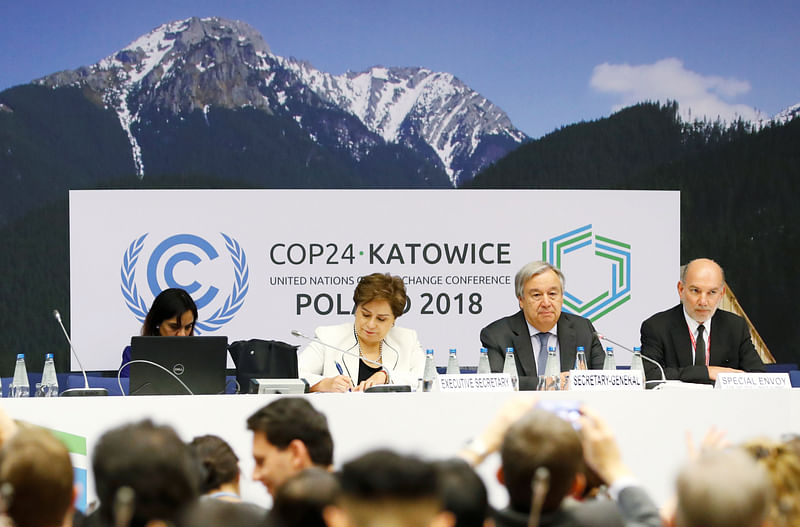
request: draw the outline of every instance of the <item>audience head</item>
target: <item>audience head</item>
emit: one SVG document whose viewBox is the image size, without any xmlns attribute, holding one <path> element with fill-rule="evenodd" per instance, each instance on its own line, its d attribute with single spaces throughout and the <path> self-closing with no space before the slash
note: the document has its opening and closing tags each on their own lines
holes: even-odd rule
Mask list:
<svg viewBox="0 0 800 527">
<path fill-rule="evenodd" d="M 476 472 L 461 458 L 434 462 L 434 466 L 437 471 L 440 495 L 443 503 L 443 509 L 453 514 L 455 520 L 454 527 L 482 527 L 489 515 L 489 505 L 486 487 Z"/>
<path fill-rule="evenodd" d="M 515 276 L 515 292 L 518 299 L 520 309 L 522 310 L 528 323 L 540 331 L 548 331 L 554 327 L 560 317 L 563 300 L 565 278 L 561 270 L 544 261 L 533 261 L 522 267 Z"/>
<path fill-rule="evenodd" d="M 682 469 L 677 478 L 677 504 L 673 523 L 674 527 L 760 527 L 766 518 L 771 492 L 771 486 L 764 471 L 744 451 L 731 449 L 705 451 L 695 460 Z"/>
<path fill-rule="evenodd" d="M 581 489 L 583 484 L 583 452 L 580 438 L 571 424 L 552 413 L 535 407 L 512 425 L 505 434 L 501 448 L 502 465 L 498 476 L 508 491 L 511 508 L 519 512 L 530 513 L 532 496 L 531 483 L 536 470 L 541 466 L 549 470 L 549 489 L 542 506 L 543 514 L 557 509 L 566 496 Z"/>
<path fill-rule="evenodd" d="M 686 312 L 691 318 L 700 323 L 708 321 L 714 314 L 725 292 L 725 282 L 723 270 L 717 263 L 709 259 L 701 258 L 693 260 L 681 268 L 680 280 L 677 285 L 679 296 Z"/>
<path fill-rule="evenodd" d="M 340 479 L 342 495 L 341 504 L 350 521 L 351 527 L 369 527 L 385 525 L 416 527 L 447 524 L 452 515 L 442 513 L 442 503 L 439 496 L 436 470 L 432 464 L 411 456 L 402 455 L 386 450 L 378 450 L 363 455 L 345 464 L 340 472 Z"/>
<path fill-rule="evenodd" d="M 326 417 L 311 406 L 305 398 L 285 397 L 276 400 L 254 413 L 247 421 L 247 428 L 253 432 L 253 455 L 255 464 L 253 478 L 263 483 L 272 496 L 289 477 L 302 470 L 314 466 L 328 469 L 333 463 L 333 443 Z"/>
<path fill-rule="evenodd" d="M 206 494 L 219 489 L 224 485 L 233 485 L 238 487 L 240 472 L 238 464 L 238 458 L 228 443 L 218 436 L 212 435 L 196 436 L 189 444 L 197 460 L 203 468 L 204 472 L 200 488 L 201 494 Z"/>
<path fill-rule="evenodd" d="M 133 491 L 133 508 L 130 527 L 141 527 L 151 520 L 174 521 L 198 495 L 199 472 L 194 458 L 188 447 L 170 426 L 155 425 L 150 419 L 115 428 L 103 434 L 95 446 L 92 460 L 97 495 L 100 501 L 100 517 L 109 523 L 113 521 L 115 503 L 118 499 L 120 489 L 127 488 Z"/>
<path fill-rule="evenodd" d="M 340 489 L 338 480 L 331 472 L 317 467 L 313 467 L 301 471 L 287 479 L 278 489 L 274 497 L 273 505 L 269 518 L 271 527 L 327 527 L 324 517 L 325 509 L 335 505 L 339 497 Z"/>
<path fill-rule="evenodd" d="M 66 517 L 71 514 L 75 495 L 73 482 L 74 478 L 70 456 L 64 445 L 47 430 L 27 425 L 22 427 L 0 448 L 0 487 L 6 515 L 12 519 L 16 527 L 56 527 L 62 525 Z"/>
<path fill-rule="evenodd" d="M 798 455 L 800 455 L 800 435 L 792 434 L 787 434 L 782 437 L 783 443 L 785 447 L 794 452 Z"/>
<path fill-rule="evenodd" d="M 800 453 L 790 444 L 778 442 L 766 439 L 755 439 L 745 443 L 743 447 L 765 471 L 772 485 L 773 493 L 767 516 L 770 527 L 788 527 L 800 525 Z"/>
<path fill-rule="evenodd" d="M 238 503 L 214 499 L 200 499 L 192 503 L 180 517 L 174 527 L 225 527 L 229 526 L 242 527 L 278 527 L 266 522 L 265 512 L 257 507 L 249 504 Z"/>
<path fill-rule="evenodd" d="M 178 288 L 170 288 L 163 291 L 155 298 L 146 316 L 141 332 L 143 336 L 191 336 L 194 332 L 194 326 L 198 316 L 198 311 L 195 303 L 185 290 Z"/>
</svg>

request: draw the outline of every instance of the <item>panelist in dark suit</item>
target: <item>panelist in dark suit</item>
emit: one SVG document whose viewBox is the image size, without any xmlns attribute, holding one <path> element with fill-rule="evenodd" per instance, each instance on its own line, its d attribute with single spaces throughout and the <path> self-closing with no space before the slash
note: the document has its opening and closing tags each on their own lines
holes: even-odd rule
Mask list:
<svg viewBox="0 0 800 527">
<path fill-rule="evenodd" d="M 745 320 L 732 313 L 716 309 L 725 292 L 723 269 L 715 262 L 708 259 L 696 259 L 683 267 L 677 287 L 681 303 L 673 308 L 656 314 L 644 321 L 641 327 L 642 354 L 661 364 L 667 378 L 696 383 L 713 383 L 720 372 L 764 372 L 764 366 L 753 346 Z M 645 370 L 648 380 L 661 379 L 661 374 L 655 365 L 645 361 Z"/>
<path fill-rule="evenodd" d="M 593 369 L 603 368 L 604 352 L 590 321 L 580 316 L 562 313 L 564 285 L 564 275 L 559 269 L 545 262 L 536 261 L 526 264 L 515 276 L 515 290 L 520 309 L 517 313 L 497 320 L 482 329 L 480 336 L 483 346 L 487 348 L 492 372 L 503 372 L 506 348 L 513 347 L 521 390 L 533 390 L 537 389 L 539 372 L 543 373 L 548 347 L 555 347 L 562 373 L 573 369 L 578 345 L 584 347 L 588 366 Z"/>
</svg>

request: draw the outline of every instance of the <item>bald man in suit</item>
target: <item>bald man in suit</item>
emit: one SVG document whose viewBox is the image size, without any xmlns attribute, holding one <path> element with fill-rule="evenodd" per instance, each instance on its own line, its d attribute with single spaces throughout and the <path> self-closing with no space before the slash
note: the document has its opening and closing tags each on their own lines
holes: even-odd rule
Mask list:
<svg viewBox="0 0 800 527">
<path fill-rule="evenodd" d="M 667 379 L 675 379 L 687 382 L 713 384 L 718 374 L 728 372 L 764 372 L 764 366 L 752 343 L 746 322 L 735 314 L 716 309 L 725 293 L 724 272 L 715 261 L 707 259 L 695 259 L 683 268 L 677 287 L 681 304 L 670 309 L 656 314 L 645 321 L 641 327 L 642 354 L 658 362 L 663 367 Z M 645 370 L 648 380 L 661 379 L 661 374 L 655 365 L 645 362 Z"/>
</svg>

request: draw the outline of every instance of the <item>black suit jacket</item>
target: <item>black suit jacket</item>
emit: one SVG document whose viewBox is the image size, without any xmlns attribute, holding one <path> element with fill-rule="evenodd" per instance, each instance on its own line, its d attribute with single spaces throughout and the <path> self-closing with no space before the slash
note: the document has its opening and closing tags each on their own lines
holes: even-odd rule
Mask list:
<svg viewBox="0 0 800 527">
<path fill-rule="evenodd" d="M 626 527 L 624 520 L 615 503 L 607 500 L 593 501 L 566 508 L 561 508 L 541 515 L 539 521 L 540 527 Z M 493 513 L 493 517 L 496 527 L 527 527 L 529 520 L 529 513 L 523 513 L 507 508 Z"/>
<path fill-rule="evenodd" d="M 686 382 L 711 383 L 706 365 L 693 365 L 694 353 L 682 305 L 680 304 L 670 309 L 656 314 L 642 323 L 641 333 L 642 354 L 660 363 L 664 369 L 667 379 L 676 379 Z M 709 361 L 710 366 L 720 366 L 738 369 L 748 372 L 764 372 L 764 366 L 752 343 L 747 325 L 744 319 L 732 313 L 717 309 L 711 320 L 710 354 Z M 661 379 L 661 374 L 656 366 L 645 361 L 645 370 L 648 380 Z"/>
<path fill-rule="evenodd" d="M 581 503 L 563 504 L 558 510 L 542 515 L 539 523 L 540 527 L 589 527 L 593 526 L 604 527 L 662 527 L 658 508 L 642 487 L 630 486 L 623 489 L 620 493 L 618 502 L 606 500 L 589 500 Z M 493 513 L 497 527 L 527 527 L 529 515 L 507 508 Z"/>
<path fill-rule="evenodd" d="M 505 359 L 505 351 L 509 346 L 514 348 L 515 357 L 521 390 L 536 390 L 538 383 L 538 375 L 528 328 L 522 309 L 515 314 L 493 322 L 481 330 L 480 337 L 483 347 L 487 348 L 492 372 L 502 372 Z M 570 371 L 574 365 L 577 347 L 582 345 L 586 352 L 588 366 L 592 369 L 602 369 L 605 355 L 591 322 L 586 318 L 562 312 L 557 322 L 557 329 L 560 352 L 561 371 Z"/>
</svg>

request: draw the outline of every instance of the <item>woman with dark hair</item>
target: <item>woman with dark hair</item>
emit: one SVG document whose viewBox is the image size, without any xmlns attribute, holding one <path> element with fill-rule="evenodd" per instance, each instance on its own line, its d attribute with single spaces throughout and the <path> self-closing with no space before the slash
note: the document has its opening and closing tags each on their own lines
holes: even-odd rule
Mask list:
<svg viewBox="0 0 800 527">
<path fill-rule="evenodd" d="M 171 288 L 163 291 L 155 298 L 146 316 L 141 332 L 141 336 L 189 336 L 193 335 L 195 323 L 198 317 L 197 308 L 192 298 L 185 290 L 178 288 Z"/>
<path fill-rule="evenodd" d="M 200 490 L 203 495 L 227 501 L 240 502 L 239 487 L 240 470 L 238 463 L 238 458 L 228 443 L 218 436 L 212 435 L 196 436 L 189 444 L 189 446 L 202 468 L 202 479 L 200 485 Z"/>
<path fill-rule="evenodd" d="M 407 301 L 405 287 L 401 278 L 389 274 L 375 273 L 360 278 L 354 292 L 355 316 L 354 322 L 331 326 L 318 327 L 315 332 L 316 339 L 330 345 L 325 346 L 319 342 L 313 342 L 301 352 L 298 362 L 299 375 L 309 382 L 311 391 L 331 392 L 362 391 L 373 386 L 383 384 L 406 384 L 415 386 L 423 373 L 425 357 L 415 331 L 395 326 L 395 320 L 403 314 Z M 361 358 L 342 353 L 334 348 L 350 351 Z"/>
<path fill-rule="evenodd" d="M 215 435 L 196 436 L 188 445 L 200 468 L 200 493 L 202 494 L 201 505 L 193 512 L 197 516 L 184 525 L 240 525 L 264 526 L 267 510 L 253 503 L 244 502 L 240 495 L 240 475 L 239 460 L 232 448 L 225 440 Z M 203 516 L 208 520 L 212 518 L 228 521 L 203 521 Z"/>
<path fill-rule="evenodd" d="M 141 331 L 141 336 L 193 336 L 194 328 L 198 315 L 196 304 L 191 297 L 185 290 L 178 288 L 168 288 L 157 295 L 152 304 L 146 316 Z M 121 367 L 131 360 L 131 350 L 129 345 L 123 350 Z M 127 368 L 122 371 L 121 377 L 130 376 Z"/>
</svg>

